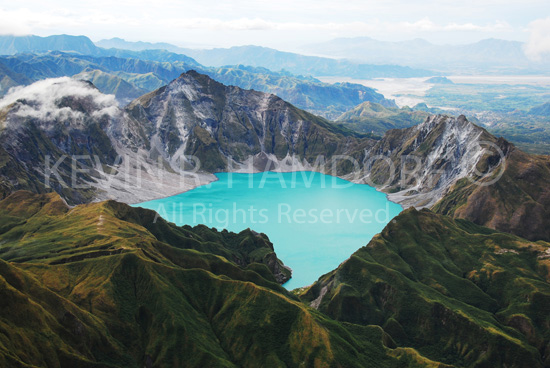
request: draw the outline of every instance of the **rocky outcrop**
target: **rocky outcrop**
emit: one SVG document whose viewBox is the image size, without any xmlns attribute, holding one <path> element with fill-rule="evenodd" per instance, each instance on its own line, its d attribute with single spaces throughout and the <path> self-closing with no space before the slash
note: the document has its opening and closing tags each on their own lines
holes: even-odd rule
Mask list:
<svg viewBox="0 0 550 368">
<path fill-rule="evenodd" d="M 390 130 L 375 146 L 368 150 L 366 156 L 368 160 L 366 165 L 367 179 L 381 190 L 387 192 L 391 200 L 402 204 L 406 207 L 430 207 L 443 197 L 452 185 L 460 179 L 473 176 L 482 160 L 487 160 L 486 154 L 497 140 L 483 129 L 471 123 L 463 116 L 456 118 L 440 115 L 433 115 L 420 125 L 400 130 Z M 489 169 L 494 171 L 494 166 L 499 166 L 497 161 Z"/>
</svg>

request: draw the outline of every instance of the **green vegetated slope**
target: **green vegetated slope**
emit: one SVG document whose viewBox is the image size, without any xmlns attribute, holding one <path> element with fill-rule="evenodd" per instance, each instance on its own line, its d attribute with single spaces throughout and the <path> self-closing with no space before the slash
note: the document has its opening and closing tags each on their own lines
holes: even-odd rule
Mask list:
<svg viewBox="0 0 550 368">
<path fill-rule="evenodd" d="M 339 116 L 335 121 L 337 123 L 360 132 L 367 133 L 372 133 L 380 135 L 384 135 L 389 130 L 407 128 L 424 122 L 430 113 L 422 111 L 416 111 L 409 108 L 386 107 L 380 104 L 373 102 L 365 102 Z"/>
<path fill-rule="evenodd" d="M 26 77 L 25 75 L 15 72 L 0 62 L 0 95 L 4 95 L 12 87 L 22 85 L 26 85 L 32 83 L 32 80 Z"/>
<path fill-rule="evenodd" d="M 323 276 L 302 294 L 302 299 L 334 319 L 362 325 L 379 324 L 398 346 L 412 347 L 428 358 L 458 367 L 545 367 L 549 365 L 550 341 L 550 286 L 549 282 L 550 244 L 542 242 L 533 242 L 478 226 L 464 220 L 455 220 L 424 210 L 408 209 L 398 216 L 365 247 L 360 249 L 334 271 Z"/>
<path fill-rule="evenodd" d="M 121 104 L 125 105 L 144 94 L 148 92 L 148 90 L 137 87 L 131 83 L 118 76 L 104 72 L 100 70 L 84 70 L 84 71 L 73 76 L 73 78 L 90 81 L 103 93 L 115 95 L 116 99 L 121 102 Z"/>
<path fill-rule="evenodd" d="M 391 340 L 379 327 L 354 325 L 336 322 L 301 303 L 277 283 L 271 264 L 274 259 L 280 265 L 267 238 L 249 230 L 236 234 L 199 227 L 177 227 L 160 219 L 154 224 L 154 212 L 109 201 L 70 208 L 55 194 L 40 195 L 19 191 L 0 202 L 0 309 L 0 365 L 4 367 L 151 367 L 155 366 L 218 367 L 296 367 L 300 366 L 337 367 L 434 367 L 439 366 L 408 349 L 394 349 Z"/>
</svg>

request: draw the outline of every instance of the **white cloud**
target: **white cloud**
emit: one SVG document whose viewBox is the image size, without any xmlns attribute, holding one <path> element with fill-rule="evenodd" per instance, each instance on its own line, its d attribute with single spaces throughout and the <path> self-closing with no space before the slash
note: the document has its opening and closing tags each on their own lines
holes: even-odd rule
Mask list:
<svg viewBox="0 0 550 368">
<path fill-rule="evenodd" d="M 14 114 L 19 117 L 28 118 L 36 118 L 45 123 L 44 126 L 51 126 L 55 121 L 71 119 L 71 120 L 82 123 L 85 116 L 81 111 L 75 110 L 68 106 L 60 107 L 59 103 L 64 97 L 79 98 L 87 101 L 90 105 L 94 116 L 106 114 L 114 116 L 120 112 L 116 101 L 114 95 L 107 95 L 103 94 L 91 86 L 86 82 L 77 80 L 67 77 L 48 79 L 36 82 L 28 86 L 12 88 L 5 97 L 0 100 L 0 110 L 12 104 L 16 104 L 16 109 Z"/>
<path fill-rule="evenodd" d="M 204 0 L 199 2 L 191 0 L 158 0 L 153 7 L 145 0 L 98 0 L 91 2 L 76 2 L 69 0 L 53 0 L 46 2 L 35 0 L 19 0 L 0 4 L 0 33 L 35 34 L 43 36 L 62 33 L 86 35 L 96 41 L 104 38 L 119 37 L 134 41 L 169 42 L 180 46 L 225 47 L 238 45 L 255 44 L 291 51 L 299 51 L 300 45 L 326 41 L 332 38 L 366 36 L 388 41 L 401 41 L 414 38 L 423 38 L 436 43 L 459 43 L 474 42 L 491 37 L 507 39 L 526 40 L 528 35 L 524 30 L 528 22 L 543 14 L 548 14 L 548 0 L 526 0 L 520 3 L 515 0 L 466 0 L 458 2 L 452 0 L 407 2 L 403 0 L 351 0 L 344 2 L 328 0 Z"/>
<path fill-rule="evenodd" d="M 415 22 L 383 22 L 376 20 L 369 22 L 348 22 L 340 23 L 336 22 L 318 23 L 286 22 L 273 22 L 258 18 L 252 19 L 244 18 L 233 20 L 223 20 L 211 18 L 190 18 L 186 19 L 176 18 L 164 20 L 163 22 L 166 26 L 184 29 L 225 30 L 231 31 L 268 30 L 295 31 L 340 31 L 361 32 L 365 33 L 369 32 L 385 30 L 394 32 L 398 31 L 421 32 L 462 31 L 468 32 L 472 31 L 493 32 L 511 30 L 511 26 L 504 21 L 498 21 L 491 24 L 479 25 L 471 23 L 457 23 L 441 24 L 435 23 L 428 18 L 424 18 Z"/>
<path fill-rule="evenodd" d="M 70 13 L 61 11 L 53 13 L 46 14 L 38 12 L 25 8 L 21 8 L 14 10 L 9 10 L 0 9 L 0 30 L 2 33 L 17 34 L 29 34 L 36 31 L 38 29 L 49 29 L 62 26 L 71 27 L 78 25 L 77 21 L 72 17 Z"/>
<path fill-rule="evenodd" d="M 258 31 L 262 30 L 289 31 L 311 31 L 370 32 L 384 30 L 393 31 L 426 32 L 457 31 L 469 31 L 494 32 L 512 29 L 506 22 L 500 21 L 481 25 L 468 22 L 464 23 L 451 22 L 446 24 L 433 22 L 427 17 L 414 22 L 408 21 L 381 21 L 377 19 L 366 21 L 345 21 L 317 22 L 295 21 L 274 21 L 259 17 L 250 18 L 246 17 L 234 19 L 223 19 L 212 17 L 172 17 L 154 18 L 144 14 L 137 16 L 121 16 L 112 12 L 95 9 L 81 13 L 72 12 L 66 9 L 58 9 L 46 13 L 23 8 L 9 11 L 0 9 L 0 33 L 12 33 L 19 34 L 36 32 L 39 28 L 41 30 L 65 28 L 70 29 L 94 26 L 163 27 L 166 31 L 178 29 L 220 31 Z"/>
<path fill-rule="evenodd" d="M 550 55 L 550 17 L 545 18 L 536 20 L 530 23 L 528 27 L 530 34 L 530 36 L 524 50 L 526 55 L 531 59 L 537 61 L 541 61 L 544 55 Z"/>
</svg>

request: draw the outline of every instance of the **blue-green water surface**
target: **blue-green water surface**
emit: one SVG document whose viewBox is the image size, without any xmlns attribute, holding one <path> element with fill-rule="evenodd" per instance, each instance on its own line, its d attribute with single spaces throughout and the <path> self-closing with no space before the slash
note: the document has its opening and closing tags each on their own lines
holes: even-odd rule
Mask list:
<svg viewBox="0 0 550 368">
<path fill-rule="evenodd" d="M 247 228 L 267 234 L 273 244 L 278 257 L 293 270 L 293 278 L 284 285 L 288 289 L 306 286 L 314 282 L 322 275 L 336 268 L 354 252 L 368 243 L 373 236 L 381 231 L 388 222 L 402 210 L 401 206 L 387 200 L 386 195 L 367 185 L 354 184 L 338 178 L 314 172 L 299 172 L 285 173 L 266 172 L 256 174 L 216 173 L 219 180 L 178 195 L 142 203 L 135 206 L 156 210 L 164 218 L 179 225 L 191 225 L 204 224 L 210 227 L 238 232 Z"/>
</svg>

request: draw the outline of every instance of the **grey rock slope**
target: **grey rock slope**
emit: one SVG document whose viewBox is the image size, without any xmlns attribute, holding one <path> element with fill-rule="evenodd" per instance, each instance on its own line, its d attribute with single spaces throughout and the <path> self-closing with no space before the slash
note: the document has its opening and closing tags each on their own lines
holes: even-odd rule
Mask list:
<svg viewBox="0 0 550 368">
<path fill-rule="evenodd" d="M 359 154 L 374 142 L 351 131 L 336 127 L 325 120 L 300 110 L 273 95 L 226 86 L 195 72 L 188 72 L 168 85 L 135 101 L 125 111 L 118 107 L 113 96 L 100 93 L 91 83 L 65 78 L 44 80 L 10 94 L 0 101 L 0 133 L 2 190 L 5 195 L 16 189 L 29 189 L 40 192 L 54 189 L 72 204 L 113 197 L 126 202 L 137 202 L 175 194 L 216 179 L 209 173 L 232 168 L 248 171 L 258 171 L 268 169 L 292 170 L 312 167 L 319 155 L 330 157 L 336 154 Z"/>
<path fill-rule="evenodd" d="M 212 171 L 224 170 L 231 163 L 242 166 L 251 158 L 255 160 L 255 169 L 262 170 L 271 162 L 272 168 L 291 163 L 295 160 L 304 165 L 312 164 L 318 156 L 323 155 L 329 158 L 336 154 L 355 154 L 360 151 L 361 145 L 373 144 L 372 140 L 362 139 L 359 134 L 336 126 L 321 118 L 298 109 L 274 95 L 221 84 L 204 75 L 190 71 L 163 88 L 141 97 L 128 106 L 127 112 L 143 126 L 154 149 L 167 160 L 174 164 L 183 157 L 191 155 L 200 159 L 203 170 Z"/>
<path fill-rule="evenodd" d="M 367 156 L 371 160 L 366 165 L 368 180 L 389 194 L 390 199 L 406 206 L 431 207 L 444 196 L 452 185 L 461 178 L 469 178 L 473 181 L 478 180 L 478 176 L 490 176 L 492 172 L 497 171 L 501 162 L 496 138 L 483 129 L 471 123 L 463 116 L 456 118 L 439 115 L 434 115 L 427 118 L 425 122 L 410 128 L 388 131 L 384 138 L 368 151 Z M 481 164 L 492 159 L 490 166 Z M 485 165 L 485 172 L 477 168 Z"/>
</svg>

